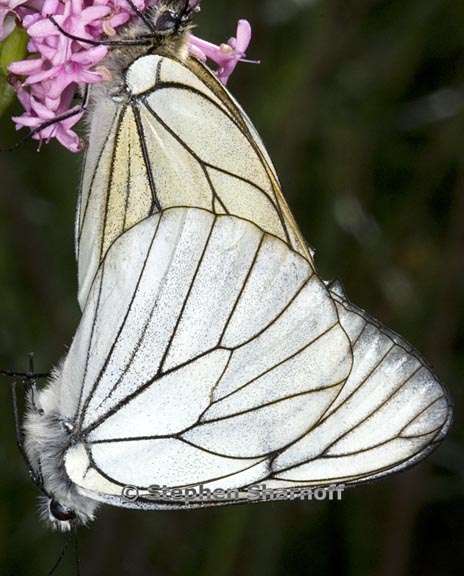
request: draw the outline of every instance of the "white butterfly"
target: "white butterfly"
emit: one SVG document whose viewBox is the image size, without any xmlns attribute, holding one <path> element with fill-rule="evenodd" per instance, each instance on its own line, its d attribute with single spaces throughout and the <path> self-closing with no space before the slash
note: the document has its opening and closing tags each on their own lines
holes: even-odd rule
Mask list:
<svg viewBox="0 0 464 576">
<path fill-rule="evenodd" d="M 174 51 L 164 42 L 149 54 L 133 57 L 127 69 L 120 68 L 114 84 L 93 94 L 90 134 L 77 220 L 77 250 L 79 269 L 79 300 L 84 314 L 68 354 L 47 388 L 38 394 L 26 417 L 26 451 L 49 499 L 50 519 L 61 528 L 91 519 L 98 502 L 148 509 L 205 506 L 220 503 L 194 501 L 189 504 L 148 497 L 150 486 L 238 489 L 238 501 L 247 500 L 246 487 L 264 483 L 268 489 L 357 484 L 401 470 L 425 457 L 444 438 L 452 418 L 447 394 L 421 358 L 407 343 L 351 304 L 338 287 L 323 283 L 281 192 L 275 170 L 252 123 L 224 87 L 201 62 L 185 56 L 182 46 Z M 132 486 L 145 495 L 134 503 L 123 496 L 124 486 Z"/>
</svg>

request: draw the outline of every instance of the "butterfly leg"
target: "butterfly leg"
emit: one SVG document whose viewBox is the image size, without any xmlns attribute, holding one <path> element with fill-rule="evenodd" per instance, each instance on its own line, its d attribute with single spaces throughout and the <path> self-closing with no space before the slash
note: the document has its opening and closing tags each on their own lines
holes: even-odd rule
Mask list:
<svg viewBox="0 0 464 576">
<path fill-rule="evenodd" d="M 34 356 L 31 352 L 29 356 L 29 371 L 24 373 L 6 370 L 0 370 L 0 374 L 12 378 L 11 387 L 13 413 L 15 425 L 16 442 L 19 450 L 26 464 L 29 473 L 34 483 L 43 491 L 43 479 L 41 470 L 35 470 L 25 448 L 20 415 L 19 416 L 18 389 L 18 380 L 26 386 L 26 390 L 31 390 L 31 400 L 33 408 L 37 413 L 40 409 L 37 406 L 36 402 L 37 386 L 37 380 L 41 378 L 47 378 L 51 375 L 47 373 L 34 373 Z"/>
</svg>

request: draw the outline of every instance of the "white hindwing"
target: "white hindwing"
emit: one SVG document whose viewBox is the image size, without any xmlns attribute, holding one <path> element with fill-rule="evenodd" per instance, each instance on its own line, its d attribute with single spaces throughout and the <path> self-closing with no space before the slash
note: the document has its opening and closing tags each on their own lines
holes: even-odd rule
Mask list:
<svg viewBox="0 0 464 576">
<path fill-rule="evenodd" d="M 121 497 L 122 486 L 131 485 L 144 490 L 153 485 L 240 488 L 264 481 L 269 488 L 328 485 L 338 481 L 355 483 L 393 472 L 423 457 L 445 434 L 449 418 L 449 407 L 444 392 L 424 363 L 397 337 L 390 334 L 344 300 L 329 292 L 308 261 L 277 237 L 236 216 L 216 215 L 204 209 L 171 208 L 146 219 L 114 242 L 96 276 L 84 310 L 82 321 L 63 368 L 63 414 L 75 423 L 76 444 L 65 455 L 68 476 L 91 497 L 124 506 L 132 505 Z M 155 509 L 169 504 L 147 501 L 139 505 Z M 70 397 L 70 390 L 79 391 L 79 396 Z"/>
</svg>

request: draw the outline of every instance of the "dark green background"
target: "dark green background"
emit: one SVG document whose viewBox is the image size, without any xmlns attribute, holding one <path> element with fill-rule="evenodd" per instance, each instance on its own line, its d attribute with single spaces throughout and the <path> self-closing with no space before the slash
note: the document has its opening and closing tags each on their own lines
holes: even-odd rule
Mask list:
<svg viewBox="0 0 464 576">
<path fill-rule="evenodd" d="M 262 59 L 261 66 L 241 65 L 229 84 L 262 133 L 277 166 L 289 201 L 308 241 L 317 249 L 317 263 L 324 278 L 341 278 L 351 299 L 406 337 L 421 350 L 450 389 L 456 405 L 456 421 L 448 439 L 426 462 L 396 477 L 349 491 L 341 503 L 276 504 L 186 513 L 141 513 L 105 508 L 91 529 L 80 531 L 83 575 L 204 576 L 254 575 L 445 576 L 460 573 L 464 562 L 464 462 L 462 421 L 464 352 L 464 3 L 454 0 L 285 0 L 249 1 L 204 0 L 199 33 L 219 42 L 231 33 L 236 18 L 247 17 L 254 23 L 255 37 L 248 56 Z M 45 146 L 39 154 L 31 143 L 16 152 L 0 154 L 0 366 L 23 368 L 27 352 L 34 350 L 39 370 L 47 370 L 65 354 L 79 319 L 73 251 L 73 222 L 80 158 L 54 145 Z M 62 548 L 63 537 L 46 530 L 36 515 L 36 494 L 16 450 L 7 380 L 0 380 L 0 576 L 45 576 Z M 9 119 L 12 109 L 0 121 L 1 145 L 16 140 Z M 58 574 L 73 574 L 71 553 Z"/>
</svg>

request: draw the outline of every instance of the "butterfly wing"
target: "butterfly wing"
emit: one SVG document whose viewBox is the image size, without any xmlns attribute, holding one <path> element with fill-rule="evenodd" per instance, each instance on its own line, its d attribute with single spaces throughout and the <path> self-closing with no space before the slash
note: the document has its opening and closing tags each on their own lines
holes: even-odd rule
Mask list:
<svg viewBox="0 0 464 576">
<path fill-rule="evenodd" d="M 71 403 L 65 389 L 63 403 L 68 402 L 67 418 L 74 421 L 77 443 L 65 454 L 68 476 L 90 496 L 122 506 L 132 505 L 120 495 L 126 484 L 145 490 L 154 485 L 175 487 L 192 486 L 241 490 L 251 484 L 265 482 L 269 488 L 328 485 L 340 481 L 352 484 L 396 471 L 427 454 L 446 432 L 451 412 L 445 393 L 423 361 L 405 344 L 327 288 L 304 257 L 279 238 L 236 216 L 216 215 L 205 209 L 170 208 L 145 220 L 118 238 L 108 251 L 94 281 L 78 331 L 63 368 L 62 380 L 80 393 Z M 146 501 L 142 505 L 155 508 L 177 504 Z"/>
<path fill-rule="evenodd" d="M 122 506 L 132 505 L 120 495 L 125 484 L 147 490 L 151 485 L 220 487 L 238 489 L 263 481 L 270 489 L 328 485 L 338 481 L 353 484 L 395 472 L 425 456 L 445 436 L 452 413 L 444 390 L 421 359 L 407 344 L 355 307 L 333 287 L 330 291 L 315 273 L 314 264 L 283 197 L 274 168 L 261 141 L 245 113 L 205 66 L 194 60 L 184 63 L 152 54 L 135 61 L 126 74 L 127 97 L 97 99 L 83 179 L 77 223 L 80 300 L 84 315 L 63 369 L 62 412 L 75 425 L 76 444 L 65 453 L 68 476 L 90 496 Z M 175 503 L 144 501 L 147 508 L 172 507 Z"/>
<path fill-rule="evenodd" d="M 204 65 L 193 59 L 183 64 L 170 58 L 151 55 L 139 59 L 129 69 L 126 80 L 129 93 L 123 101 L 116 102 L 107 97 L 97 99 L 92 114 L 90 141 L 83 174 L 76 228 L 76 245 L 79 268 L 79 300 L 83 308 L 97 270 L 109 248 L 120 235 L 149 216 L 169 208 L 181 206 L 203 208 L 214 214 L 235 215 L 253 222 L 265 231 L 282 239 L 311 262 L 311 256 L 283 197 L 276 174 L 268 155 L 254 127 L 227 90 Z"/>
<path fill-rule="evenodd" d="M 344 295 L 332 291 L 341 324 L 350 338 L 353 357 L 353 366 L 340 394 L 315 427 L 291 447 L 277 457 L 273 463 L 275 471 L 270 487 L 293 484 L 325 485 L 332 482 L 351 484 L 373 480 L 415 464 L 430 453 L 443 439 L 451 425 L 452 411 L 447 393 L 420 356 L 402 339 L 348 301 Z"/>
</svg>

